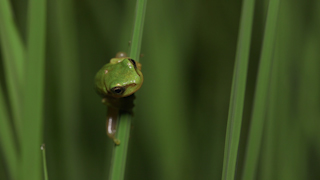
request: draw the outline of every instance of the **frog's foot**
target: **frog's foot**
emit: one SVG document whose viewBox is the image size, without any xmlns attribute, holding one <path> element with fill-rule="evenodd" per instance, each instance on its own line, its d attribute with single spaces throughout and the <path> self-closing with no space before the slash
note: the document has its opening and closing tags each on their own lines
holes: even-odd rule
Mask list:
<svg viewBox="0 0 320 180">
<path fill-rule="evenodd" d="M 120 146 L 120 140 L 115 137 L 115 131 L 112 133 L 107 133 L 108 136 L 113 140 L 114 144 L 118 146 L 119 144 Z"/>
<path fill-rule="evenodd" d="M 116 138 L 113 138 L 113 140 L 116 146 L 117 144 L 117 146 L 120 145 L 120 140 Z"/>
<path fill-rule="evenodd" d="M 141 71 L 142 66 L 141 63 L 137 62 L 136 64 L 137 68 Z"/>
</svg>

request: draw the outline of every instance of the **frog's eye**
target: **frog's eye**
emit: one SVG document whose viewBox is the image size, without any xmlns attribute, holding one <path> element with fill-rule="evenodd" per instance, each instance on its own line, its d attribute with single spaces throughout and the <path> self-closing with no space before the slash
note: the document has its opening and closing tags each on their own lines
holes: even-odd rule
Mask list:
<svg viewBox="0 0 320 180">
<path fill-rule="evenodd" d="M 128 59 L 133 65 L 135 69 L 137 68 L 136 63 L 133 59 Z"/>
<path fill-rule="evenodd" d="M 117 95 L 121 95 L 125 92 L 126 88 L 121 86 L 116 86 L 118 87 L 113 87 L 111 90 L 112 93 Z"/>
</svg>

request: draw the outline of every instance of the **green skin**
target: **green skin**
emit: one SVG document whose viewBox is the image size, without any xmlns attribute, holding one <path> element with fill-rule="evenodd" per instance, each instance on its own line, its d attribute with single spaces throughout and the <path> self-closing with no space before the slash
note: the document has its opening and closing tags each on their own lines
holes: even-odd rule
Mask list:
<svg viewBox="0 0 320 180">
<path fill-rule="evenodd" d="M 102 102 L 106 105 L 108 109 L 107 120 L 107 135 L 115 141 L 116 145 L 120 143 L 118 139 L 115 139 L 116 127 L 119 111 L 125 111 L 132 114 L 133 103 L 134 97 L 134 93 L 139 90 L 143 82 L 143 75 L 141 72 L 141 64 L 135 61 L 128 57 L 124 54 L 118 53 L 116 57 L 111 59 L 109 63 L 103 66 L 98 72 L 95 77 L 95 81 L 96 89 L 97 93 L 102 96 Z"/>
</svg>

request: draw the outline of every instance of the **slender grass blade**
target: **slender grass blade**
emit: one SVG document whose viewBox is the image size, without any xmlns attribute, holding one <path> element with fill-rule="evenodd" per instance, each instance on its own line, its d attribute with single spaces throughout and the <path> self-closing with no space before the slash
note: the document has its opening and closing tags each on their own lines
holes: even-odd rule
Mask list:
<svg viewBox="0 0 320 180">
<path fill-rule="evenodd" d="M 5 102 L 3 90 L 0 82 L 0 144 L 1 142 L 0 147 L 2 147 L 2 152 L 4 153 L 5 161 L 8 165 L 8 169 L 9 173 L 12 178 L 13 179 L 17 179 L 18 175 L 18 150 L 15 143 L 12 129 L 10 125 L 10 120 Z"/>
<path fill-rule="evenodd" d="M 276 31 L 278 14 L 279 4 L 280 0 L 270 0 L 268 10 L 264 36 L 262 49 L 258 73 L 256 89 L 253 108 L 251 123 L 248 140 L 245 161 L 243 174 L 242 179 L 245 180 L 254 180 L 257 168 L 260 149 L 263 131 L 263 127 L 266 115 L 267 101 L 271 71 L 271 66 L 273 59 L 275 37 Z"/>
<path fill-rule="evenodd" d="M 228 121 L 226 134 L 225 145 L 224 160 L 223 169 L 222 180 L 233 180 L 235 176 L 236 171 L 236 167 L 237 157 L 240 135 L 242 118 L 244 102 L 246 82 L 248 64 L 250 47 L 252 26 L 255 0 L 246 0 L 243 2 L 242 13 L 240 23 L 240 27 L 238 40 L 237 51 L 235 62 L 233 78 L 231 95 L 229 109 Z"/>
<path fill-rule="evenodd" d="M 48 180 L 48 173 L 47 168 L 46 155 L 45 144 L 43 144 L 41 145 L 42 155 L 43 167 L 44 175 L 44 179 L 47 180 Z"/>
<path fill-rule="evenodd" d="M 3 54 L 3 58 L 5 67 L 5 75 L 10 103 L 10 106 L 18 139 L 18 141 L 21 141 L 22 123 L 22 105 L 21 101 L 22 97 L 23 78 L 24 68 L 25 50 L 18 30 L 14 21 L 12 9 L 10 4 L 8 0 L 0 0 L 0 41 Z"/>
<path fill-rule="evenodd" d="M 53 86 L 57 91 L 57 101 L 58 106 L 56 111 L 57 115 L 57 122 L 61 131 L 61 139 L 57 143 L 61 145 L 61 150 L 60 148 L 62 165 L 60 165 L 62 170 L 66 175 L 65 179 L 83 179 L 84 171 L 79 170 L 83 168 L 84 164 L 80 163 L 81 159 L 79 144 L 79 131 L 81 124 L 80 120 L 81 118 L 81 81 L 81 63 L 78 48 L 79 39 L 77 37 L 77 33 L 78 33 L 75 14 L 75 1 L 69 0 L 64 0 L 62 1 L 51 1 L 50 3 L 53 16 L 52 17 L 52 25 L 55 29 L 54 33 L 56 37 L 55 41 L 56 45 L 50 51 L 57 54 L 56 59 L 51 63 L 55 66 L 58 67 L 56 72 L 54 81 L 57 83 L 57 86 Z"/>
<path fill-rule="evenodd" d="M 23 114 L 23 127 L 22 152 L 22 160 L 21 175 L 20 179 L 24 180 L 41 180 L 41 158 L 39 150 L 39 146 L 41 145 L 42 137 L 43 110 L 44 82 L 44 73 L 45 51 L 45 42 L 46 20 L 46 0 L 30 0 L 28 8 L 28 18 L 27 59 L 28 63 L 26 65 L 26 79 L 27 85 L 24 89 Z"/>
</svg>

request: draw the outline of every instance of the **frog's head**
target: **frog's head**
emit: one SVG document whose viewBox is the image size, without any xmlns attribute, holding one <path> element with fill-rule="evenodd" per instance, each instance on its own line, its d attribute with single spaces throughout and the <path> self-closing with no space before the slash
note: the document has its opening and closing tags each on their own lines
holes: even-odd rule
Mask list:
<svg viewBox="0 0 320 180">
<path fill-rule="evenodd" d="M 132 59 L 128 57 L 122 57 L 120 58 L 112 58 L 109 63 L 104 66 L 98 73 L 96 77 L 96 83 L 97 89 L 100 94 L 107 95 L 119 98 L 128 96 L 134 93 L 139 90 L 143 82 L 143 76 L 141 72 L 141 64 L 136 62 Z"/>
</svg>

